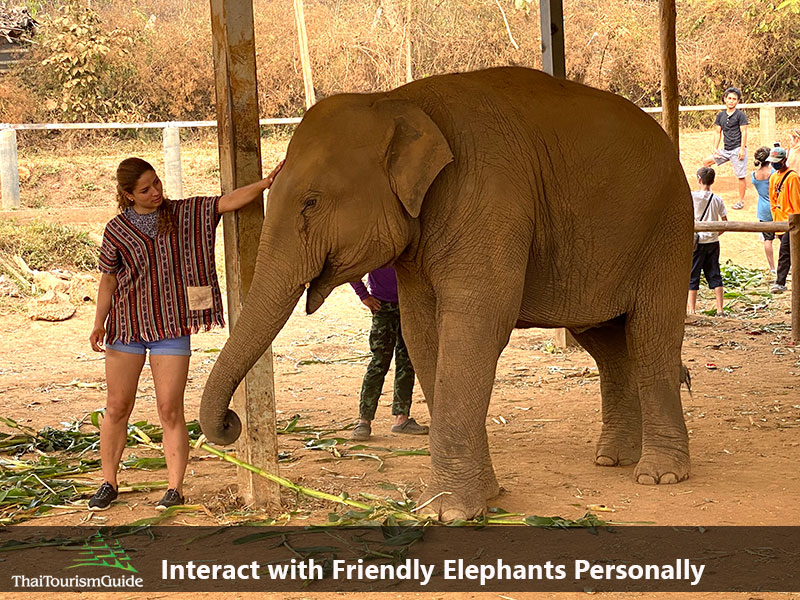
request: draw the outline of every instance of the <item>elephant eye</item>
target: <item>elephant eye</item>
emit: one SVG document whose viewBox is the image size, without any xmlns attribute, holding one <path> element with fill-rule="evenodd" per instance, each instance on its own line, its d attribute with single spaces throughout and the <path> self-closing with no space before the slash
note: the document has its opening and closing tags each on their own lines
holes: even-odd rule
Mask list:
<svg viewBox="0 0 800 600">
<path fill-rule="evenodd" d="M 316 197 L 310 197 L 305 200 L 304 205 L 304 209 L 306 209 L 314 206 L 317 202 L 317 201 Z"/>
</svg>

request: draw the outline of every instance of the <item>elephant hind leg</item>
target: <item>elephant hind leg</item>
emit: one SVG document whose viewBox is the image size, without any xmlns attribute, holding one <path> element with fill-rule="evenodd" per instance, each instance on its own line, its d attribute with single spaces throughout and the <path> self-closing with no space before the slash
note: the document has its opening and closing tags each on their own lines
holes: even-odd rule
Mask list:
<svg viewBox="0 0 800 600">
<path fill-rule="evenodd" d="M 639 484 L 655 484 L 676 483 L 688 478 L 690 465 L 688 443 L 688 435 L 681 406 L 680 385 L 685 376 L 680 356 L 683 332 L 684 305 L 682 296 L 673 308 L 659 306 L 660 311 L 653 307 L 653 298 L 645 299 L 629 317 L 626 326 L 628 347 L 632 359 L 635 363 L 642 416 L 642 455 L 633 474 Z"/>
<path fill-rule="evenodd" d="M 597 363 L 600 379 L 602 403 L 602 431 L 596 447 L 595 464 L 602 466 L 627 466 L 638 462 L 641 456 L 642 428 L 640 403 L 634 363 L 629 355 L 626 339 L 624 318 L 619 318 L 600 327 L 592 328 L 579 333 L 572 332 L 578 342 L 590 353 Z"/>
</svg>

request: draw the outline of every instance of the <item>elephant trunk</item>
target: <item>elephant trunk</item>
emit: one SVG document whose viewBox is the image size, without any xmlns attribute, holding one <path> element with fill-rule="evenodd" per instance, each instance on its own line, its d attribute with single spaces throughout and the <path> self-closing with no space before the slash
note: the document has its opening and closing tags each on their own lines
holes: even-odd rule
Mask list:
<svg viewBox="0 0 800 600">
<path fill-rule="evenodd" d="M 206 383 L 201 403 L 199 418 L 202 431 L 211 442 L 223 445 L 232 444 L 241 434 L 241 422 L 236 413 L 228 408 L 231 399 L 236 389 L 247 373 L 268 348 L 291 314 L 304 289 L 304 283 L 292 284 L 297 275 L 291 272 L 291 266 L 282 271 L 271 265 L 262 265 L 262 260 L 258 260 L 255 276 L 241 313 L 234 326 L 229 339 L 219 356 Z"/>
</svg>

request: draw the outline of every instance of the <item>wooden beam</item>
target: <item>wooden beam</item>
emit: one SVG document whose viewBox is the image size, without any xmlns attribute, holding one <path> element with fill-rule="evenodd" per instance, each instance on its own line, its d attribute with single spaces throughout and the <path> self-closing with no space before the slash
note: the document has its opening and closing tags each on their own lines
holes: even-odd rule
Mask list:
<svg viewBox="0 0 800 600">
<path fill-rule="evenodd" d="M 251 0 L 211 0 L 211 6 L 221 185 L 223 194 L 262 178 L 258 103 L 257 96 L 253 11 Z M 272 354 L 270 348 L 246 376 L 234 395 L 233 406 L 242 420 L 243 432 L 238 444 L 237 452 L 242 460 L 273 473 L 278 473 Z M 223 220 L 229 327 L 233 328 L 240 313 L 242 304 L 252 281 L 264 211 L 263 199 L 251 203 L 240 211 L 225 214 Z M 246 502 L 255 506 L 276 508 L 281 505 L 278 485 L 244 470 L 239 470 L 239 492 Z"/>
<path fill-rule="evenodd" d="M 659 0 L 660 55 L 661 59 L 661 82 L 662 126 L 679 152 L 679 102 L 676 43 L 676 9 L 675 0 Z"/>
<path fill-rule="evenodd" d="M 563 25 L 563 8 L 561 0 L 541 0 L 540 5 L 541 35 L 542 61 L 542 70 L 556 77 L 566 78 L 565 49 Z"/>
<path fill-rule="evenodd" d="M 306 105 L 307 110 L 316 102 L 311 69 L 304 13 L 303 0 L 294 0 L 294 10 L 297 28 L 300 55 L 304 86 Z"/>
<path fill-rule="evenodd" d="M 767 222 L 743 222 L 721 221 L 705 221 L 694 223 L 694 231 L 699 232 L 775 232 L 780 233 L 789 231 L 789 226 L 787 222 L 777 222 L 773 221 Z"/>
</svg>

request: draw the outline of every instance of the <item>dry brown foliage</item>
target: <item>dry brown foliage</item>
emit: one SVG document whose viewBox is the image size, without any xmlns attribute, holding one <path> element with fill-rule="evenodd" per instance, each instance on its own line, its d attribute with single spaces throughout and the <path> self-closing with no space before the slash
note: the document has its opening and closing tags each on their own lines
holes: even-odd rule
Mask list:
<svg viewBox="0 0 800 600">
<path fill-rule="evenodd" d="M 0 121 L 14 123 L 25 122 L 35 117 L 37 106 L 37 101 L 33 92 L 27 88 L 19 77 L 13 74 L 0 75 Z"/>
<path fill-rule="evenodd" d="M 406 39 L 411 38 L 412 78 L 510 64 L 541 67 L 538 3 L 529 4 L 530 14 L 516 8 L 514 0 L 304 0 L 315 92 L 318 99 L 339 92 L 361 92 L 390 89 L 406 82 Z M 133 2 L 93 2 L 105 33 L 117 32 L 127 51 L 109 54 L 97 92 L 115 95 L 119 119 L 164 120 L 205 119 L 214 118 L 214 83 L 209 8 L 207 0 L 140 0 Z M 785 0 L 780 8 L 766 0 L 678 0 L 678 51 L 680 88 L 683 104 L 720 102 L 721 91 L 730 85 L 741 86 L 748 101 L 793 99 L 800 81 L 800 37 L 796 33 L 800 0 Z M 656 0 L 567 0 L 564 5 L 568 77 L 589 85 L 614 91 L 643 106 L 660 104 L 660 75 Z M 292 0 L 254 0 L 260 109 L 263 116 L 297 116 L 304 111 L 303 87 Z M 60 93 L 41 78 L 42 49 L 35 62 L 19 74 L 20 79 L 0 78 L 0 121 L 55 118 L 52 100 Z M 24 101 L 26 91 L 20 80 L 32 90 L 34 101 L 13 107 L 2 99 L 18 92 Z"/>
</svg>

